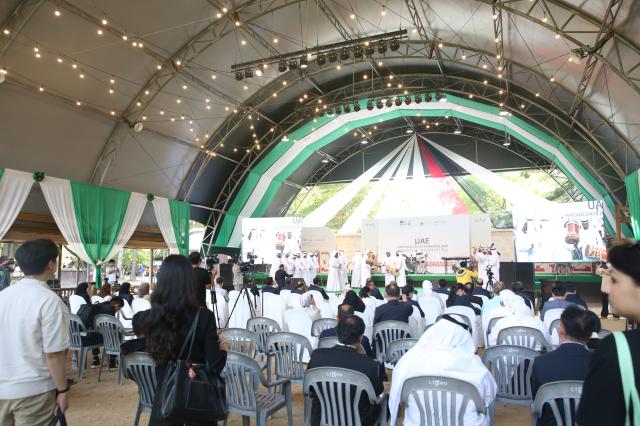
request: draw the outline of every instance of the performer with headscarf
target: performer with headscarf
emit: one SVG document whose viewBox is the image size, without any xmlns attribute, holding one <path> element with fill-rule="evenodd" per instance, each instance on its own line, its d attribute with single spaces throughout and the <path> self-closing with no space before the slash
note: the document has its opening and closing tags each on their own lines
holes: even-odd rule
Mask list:
<svg viewBox="0 0 640 426">
<path fill-rule="evenodd" d="M 372 269 L 375 264 L 375 257 L 370 249 L 365 249 L 365 259 L 361 262 L 361 266 L 360 279 L 359 287 L 365 287 L 368 279 L 372 276 Z"/>
<path fill-rule="evenodd" d="M 292 254 L 290 252 L 286 252 L 284 257 L 282 260 L 282 264 L 284 265 L 286 273 L 292 276 L 293 276 L 295 270 L 295 266 L 294 262 L 292 258 Z"/>
<path fill-rule="evenodd" d="M 329 261 L 329 268 L 327 280 L 327 291 L 334 292 L 340 291 L 342 289 L 342 285 L 340 282 L 339 270 L 340 266 L 340 262 L 338 257 L 338 253 L 335 251 L 331 253 Z"/>
<path fill-rule="evenodd" d="M 394 281 L 397 274 L 397 268 L 395 258 L 391 256 L 391 252 L 387 251 L 384 259 L 382 264 L 385 275 L 385 286 L 390 284 L 390 282 Z"/>
<path fill-rule="evenodd" d="M 464 413 L 463 424 L 467 426 L 489 426 L 491 422 L 492 410 L 497 390 L 496 382 L 479 357 L 475 355 L 475 345 L 466 325 L 449 316 L 445 316 L 425 331 L 418 341 L 398 362 L 393 370 L 392 383 L 389 395 L 389 406 L 391 414 L 391 426 L 396 424 L 402 389 L 405 382 L 409 378 L 428 375 L 449 377 L 465 381 L 473 385 L 477 389 L 484 404 L 488 411 L 488 415 L 480 414 L 472 403 L 468 404 Z M 420 424 L 420 410 L 415 404 L 414 398 L 410 398 L 405 410 L 404 425 L 415 425 Z"/>
<path fill-rule="evenodd" d="M 403 287 L 407 285 L 406 274 L 406 261 L 404 256 L 401 252 L 397 251 L 395 257 L 395 264 L 397 272 L 397 275 L 395 280 L 399 287 Z"/>
<path fill-rule="evenodd" d="M 339 266 L 339 270 L 340 288 L 343 288 L 344 285 L 348 283 L 347 262 L 347 258 L 343 250 L 339 250 L 338 254 Z"/>
<path fill-rule="evenodd" d="M 312 283 L 314 278 L 316 278 L 317 272 L 319 268 L 319 252 L 316 253 L 312 252 L 310 254 L 310 270 L 309 275 L 311 279 L 310 283 Z"/>
<path fill-rule="evenodd" d="M 523 298 L 508 290 L 504 290 L 500 293 L 501 303 L 507 309 L 500 311 L 509 314 L 496 322 L 489 335 L 489 345 L 494 347 L 497 343 L 497 338 L 500 331 L 506 328 L 514 326 L 521 326 L 534 328 L 539 330 L 543 335 L 546 341 L 550 343 L 550 335 L 547 328 L 543 322 L 533 316 L 533 313 L 526 304 Z M 497 313 L 500 313 L 499 307 L 489 312 L 495 317 Z M 543 349 L 538 347 L 536 350 Z"/>
<path fill-rule="evenodd" d="M 361 279 L 362 265 L 363 259 L 360 251 L 355 251 L 352 259 L 351 270 L 351 288 L 359 288 L 363 286 L 363 283 Z"/>
<path fill-rule="evenodd" d="M 276 272 L 279 268 L 280 264 L 282 264 L 281 259 L 282 256 L 280 252 L 277 252 L 274 257 L 271 263 L 270 267 L 269 276 L 273 278 L 275 281 L 275 274 Z"/>
</svg>

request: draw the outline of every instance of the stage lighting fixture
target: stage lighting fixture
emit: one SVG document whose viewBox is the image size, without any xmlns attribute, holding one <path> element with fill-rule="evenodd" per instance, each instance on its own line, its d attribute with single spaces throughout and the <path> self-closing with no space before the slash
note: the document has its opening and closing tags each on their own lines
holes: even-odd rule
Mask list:
<svg viewBox="0 0 640 426">
<path fill-rule="evenodd" d="M 358 104 L 360 103 L 355 103 L 353 106 L 353 108 L 355 112 L 359 112 L 361 109 L 360 105 Z"/>
<path fill-rule="evenodd" d="M 255 72 L 256 76 L 261 77 L 263 74 L 263 72 L 261 68 L 257 68 Z"/>
<path fill-rule="evenodd" d="M 416 95 L 414 99 L 414 101 L 417 103 L 415 104 L 420 104 L 422 100 L 422 97 L 420 95 Z"/>
<path fill-rule="evenodd" d="M 306 69 L 308 66 L 308 60 L 306 55 L 304 56 L 302 56 L 299 61 L 300 67 L 302 69 Z"/>
<path fill-rule="evenodd" d="M 364 50 L 367 55 L 370 56 L 374 54 L 375 53 L 375 49 L 372 43 L 368 43 L 370 44 L 366 46 Z"/>
<path fill-rule="evenodd" d="M 373 110 L 373 102 L 370 100 L 368 100 L 367 103 L 366 107 L 368 108 L 366 109 L 370 111 Z"/>
<path fill-rule="evenodd" d="M 444 93 L 440 93 L 440 98 L 437 100 L 442 103 L 443 103 L 447 101 L 446 94 Z"/>
<path fill-rule="evenodd" d="M 335 114 L 340 115 L 338 114 L 342 114 L 343 111 L 341 106 L 336 106 L 335 109 Z"/>
<path fill-rule="evenodd" d="M 391 40 L 390 45 L 390 49 L 395 52 L 396 51 L 400 48 L 400 44 L 399 40 L 394 38 L 394 39 Z"/>
<path fill-rule="evenodd" d="M 425 99 L 424 97 L 425 102 L 431 102 L 432 98 L 430 94 L 425 95 Z"/>
<path fill-rule="evenodd" d="M 341 60 L 348 60 L 350 55 L 349 53 L 349 49 L 347 47 L 343 47 L 341 50 L 340 55 Z"/>
<path fill-rule="evenodd" d="M 378 51 L 380 54 L 384 54 L 385 53 L 387 49 L 387 45 L 385 40 L 380 40 L 378 43 Z"/>
<path fill-rule="evenodd" d="M 350 113 L 351 111 L 351 106 L 348 104 L 346 104 L 343 108 L 344 112 L 346 113 Z"/>
<path fill-rule="evenodd" d="M 502 108 L 501 108 L 499 112 L 500 117 L 501 116 L 505 116 L 509 114 L 509 113 L 506 109 Z"/>
<path fill-rule="evenodd" d="M 382 109 L 383 107 L 383 103 L 381 99 L 379 99 L 376 104 L 376 106 L 378 109 Z"/>
<path fill-rule="evenodd" d="M 362 49 L 361 46 L 357 45 L 354 48 L 354 52 L 353 54 L 355 59 L 362 59 L 364 54 Z"/>
<path fill-rule="evenodd" d="M 326 63 L 327 59 L 325 54 L 323 53 L 319 53 L 316 60 L 318 65 L 323 65 Z"/>
<path fill-rule="evenodd" d="M 396 97 L 394 102 L 396 106 L 400 106 L 402 103 L 402 99 L 400 97 Z"/>
<path fill-rule="evenodd" d="M 286 72 L 287 70 L 287 64 L 285 60 L 280 60 L 278 64 L 278 68 L 279 72 Z"/>
<path fill-rule="evenodd" d="M 133 128 L 134 132 L 139 133 L 143 130 L 144 126 L 142 122 L 136 122 L 135 124 L 134 122 Z"/>
<path fill-rule="evenodd" d="M 288 65 L 290 70 L 294 70 L 297 69 L 298 65 L 297 61 L 294 59 L 293 59 L 289 61 Z"/>
<path fill-rule="evenodd" d="M 386 101 L 386 107 L 391 107 L 393 104 L 391 99 L 389 97 Z"/>
<path fill-rule="evenodd" d="M 243 72 L 241 71 L 236 71 L 235 75 L 235 79 L 238 81 L 239 81 L 243 80 L 244 76 Z"/>
<path fill-rule="evenodd" d="M 328 61 L 332 63 L 337 61 L 338 57 L 336 50 L 332 49 L 328 54 Z"/>
<path fill-rule="evenodd" d="M 253 77 L 253 71 L 250 69 L 246 69 L 244 72 L 244 77 L 248 79 Z"/>
<path fill-rule="evenodd" d="M 461 134 L 462 132 L 462 131 L 458 126 L 454 131 L 453 133 L 456 134 Z"/>
<path fill-rule="evenodd" d="M 405 97 L 404 101 L 406 105 L 410 105 L 412 101 L 410 96 L 405 96 Z"/>
<path fill-rule="evenodd" d="M 436 101 L 440 102 L 443 97 L 442 93 L 440 92 L 436 92 L 436 93 L 435 97 Z"/>
</svg>

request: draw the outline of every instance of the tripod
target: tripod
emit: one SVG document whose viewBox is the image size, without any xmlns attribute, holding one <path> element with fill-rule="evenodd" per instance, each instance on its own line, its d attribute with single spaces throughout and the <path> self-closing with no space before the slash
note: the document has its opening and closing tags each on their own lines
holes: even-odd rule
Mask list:
<svg viewBox="0 0 640 426">
<path fill-rule="evenodd" d="M 236 299 L 227 319 L 227 321 L 224 328 L 227 328 L 230 320 L 237 306 L 238 302 L 241 298 L 245 297 L 250 309 L 250 317 L 252 318 L 256 317 L 256 314 L 254 305 L 251 301 L 251 296 L 250 298 L 248 287 L 247 285 L 243 285 L 243 287 L 240 291 L 240 293 Z"/>
<path fill-rule="evenodd" d="M 494 278 L 494 273 L 492 272 L 492 268 L 493 267 L 489 266 L 486 268 L 487 276 L 487 281 L 485 284 L 485 289 L 491 292 L 493 291 L 493 287 L 494 281 L 493 276 Z"/>
</svg>

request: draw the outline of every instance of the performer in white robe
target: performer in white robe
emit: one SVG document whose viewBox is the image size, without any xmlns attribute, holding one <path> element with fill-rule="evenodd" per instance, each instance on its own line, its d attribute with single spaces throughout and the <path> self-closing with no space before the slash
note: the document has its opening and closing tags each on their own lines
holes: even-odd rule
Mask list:
<svg viewBox="0 0 640 426">
<path fill-rule="evenodd" d="M 352 257 L 351 274 L 351 288 L 358 288 L 362 287 L 361 276 L 363 259 L 360 251 L 356 251 Z"/>
<path fill-rule="evenodd" d="M 391 256 L 391 252 L 386 252 L 386 255 L 383 261 L 382 265 L 385 275 L 385 286 L 389 284 L 390 282 L 395 280 L 396 276 L 392 271 L 396 268 L 395 258 Z"/>
<path fill-rule="evenodd" d="M 539 330 L 543 335 L 548 343 L 551 338 L 548 329 L 540 319 L 535 318 L 533 313 L 526 304 L 523 298 L 507 290 L 503 290 L 500 294 L 501 301 L 504 306 L 511 314 L 497 321 L 493 327 L 489 336 L 489 344 L 494 347 L 497 343 L 497 338 L 500 331 L 506 328 L 514 326 L 521 326 L 534 328 Z M 535 350 L 542 350 L 538 346 Z"/>
<path fill-rule="evenodd" d="M 287 232 L 286 238 L 284 244 L 284 251 L 287 252 L 294 254 L 299 252 L 300 250 L 300 245 L 298 240 L 294 238 L 293 237 L 293 233 L 291 232 Z"/>
<path fill-rule="evenodd" d="M 269 276 L 272 277 L 275 281 L 275 272 L 279 269 L 279 265 L 283 263 L 281 259 L 282 255 L 278 252 L 274 256 L 270 266 Z"/>
<path fill-rule="evenodd" d="M 340 282 L 340 275 L 339 277 L 340 269 L 340 261 L 338 257 L 338 253 L 333 251 L 329 260 L 329 268 L 327 280 L 327 291 L 334 292 L 340 291 L 342 289 L 342 285 Z"/>
<path fill-rule="evenodd" d="M 398 272 L 398 274 L 395 279 L 395 280 L 399 287 L 403 287 L 407 285 L 406 276 L 406 261 L 404 257 L 401 252 L 396 252 L 395 263 L 396 268 Z"/>
<path fill-rule="evenodd" d="M 305 282 L 306 285 L 308 286 L 312 284 L 312 280 L 310 276 L 311 264 L 311 262 L 307 252 L 303 252 L 301 262 L 302 260 L 303 270 L 303 275 Z"/>
<path fill-rule="evenodd" d="M 487 270 L 486 269 L 490 262 L 490 256 L 487 252 L 487 250 L 482 247 L 478 249 L 474 248 L 473 251 L 473 256 L 477 263 L 477 270 L 478 278 L 482 278 L 484 284 L 488 282 Z"/>
<path fill-rule="evenodd" d="M 347 260 L 347 258 L 344 252 L 345 251 L 340 250 L 338 253 L 339 263 L 340 267 L 339 272 L 339 277 L 341 285 L 342 289 L 344 285 L 348 283 Z"/>
<path fill-rule="evenodd" d="M 534 261 L 535 253 L 535 245 L 536 241 L 533 230 L 533 222 L 527 220 L 517 231 L 516 242 L 517 262 L 530 262 Z"/>
<path fill-rule="evenodd" d="M 293 278 L 300 278 L 304 279 L 304 266 L 301 258 L 299 253 L 294 254 L 294 267 Z"/>
<path fill-rule="evenodd" d="M 290 253 L 286 251 L 284 257 L 281 258 L 283 264 L 285 268 L 285 272 L 290 275 L 293 275 L 294 269 L 295 269 L 293 260 Z"/>
<path fill-rule="evenodd" d="M 473 403 L 468 403 L 464 412 L 462 424 L 466 426 L 488 426 L 492 423 L 490 416 L 497 392 L 497 386 L 494 378 L 475 353 L 476 348 L 470 333 L 458 324 L 443 318 L 427 329 L 417 342 L 398 362 L 394 368 L 389 396 L 389 407 L 391 414 L 390 425 L 396 425 L 401 396 L 402 387 L 408 378 L 428 375 L 449 377 L 469 382 L 478 390 L 481 399 L 489 414 L 485 415 L 477 411 Z M 415 425 L 420 424 L 420 410 L 415 404 L 413 398 L 409 398 L 404 415 L 404 425 Z"/>
<path fill-rule="evenodd" d="M 372 262 L 372 258 L 373 254 L 371 250 L 365 249 L 364 257 L 361 262 L 360 282 L 358 287 L 362 288 L 366 286 L 367 279 L 371 277 L 372 273 L 373 263 L 366 263 L 368 260 Z"/>
<path fill-rule="evenodd" d="M 311 280 L 310 284 L 312 283 L 314 278 L 316 278 L 317 272 L 319 268 L 319 253 L 320 252 L 316 253 L 311 252 L 310 255 L 310 270 L 309 275 Z"/>
</svg>

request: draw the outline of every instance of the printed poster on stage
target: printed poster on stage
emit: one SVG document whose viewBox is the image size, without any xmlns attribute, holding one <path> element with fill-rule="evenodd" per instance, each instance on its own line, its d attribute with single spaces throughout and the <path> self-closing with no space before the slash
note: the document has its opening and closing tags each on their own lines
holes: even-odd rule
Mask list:
<svg viewBox="0 0 640 426">
<path fill-rule="evenodd" d="M 277 217 L 275 218 L 242 218 L 242 257 L 244 261 L 249 261 L 249 254 L 255 256 L 255 263 L 260 264 L 273 262 L 277 253 L 299 253 L 301 249 L 302 236 L 301 238 L 302 222 L 300 217 Z"/>
<path fill-rule="evenodd" d="M 363 243 L 369 243 L 376 240 L 378 260 L 382 259 L 386 251 L 394 252 L 401 251 L 407 258 L 407 267 L 409 273 L 445 273 L 445 258 L 468 258 L 470 254 L 470 215 L 453 215 L 451 216 L 439 216 L 396 218 L 385 218 L 363 221 Z M 456 264 L 458 260 L 448 260 L 449 265 Z M 374 237 L 372 233 L 378 234 Z"/>
<path fill-rule="evenodd" d="M 606 259 L 606 247 L 604 242 L 607 236 L 604 226 L 603 215 L 603 200 L 569 203 L 556 203 L 535 208 L 529 205 L 513 207 L 513 217 L 515 232 L 516 257 L 518 262 L 593 262 Z"/>
</svg>

